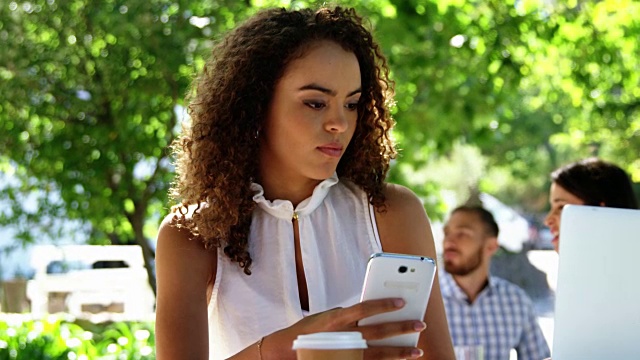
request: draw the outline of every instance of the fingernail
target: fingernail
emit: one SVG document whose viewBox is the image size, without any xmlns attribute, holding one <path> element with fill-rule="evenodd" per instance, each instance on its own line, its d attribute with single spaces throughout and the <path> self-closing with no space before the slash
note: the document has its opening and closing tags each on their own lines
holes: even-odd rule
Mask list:
<svg viewBox="0 0 640 360">
<path fill-rule="evenodd" d="M 414 358 L 422 357 L 423 355 L 423 351 L 420 349 L 413 349 L 411 352 L 411 357 Z"/>
<path fill-rule="evenodd" d="M 423 321 L 419 321 L 414 323 L 414 329 L 417 331 L 421 331 L 425 329 L 426 327 L 426 323 L 422 322 Z"/>
<path fill-rule="evenodd" d="M 394 306 L 395 306 L 399 308 L 404 306 L 405 303 L 403 299 L 395 299 L 393 300 Z"/>
</svg>

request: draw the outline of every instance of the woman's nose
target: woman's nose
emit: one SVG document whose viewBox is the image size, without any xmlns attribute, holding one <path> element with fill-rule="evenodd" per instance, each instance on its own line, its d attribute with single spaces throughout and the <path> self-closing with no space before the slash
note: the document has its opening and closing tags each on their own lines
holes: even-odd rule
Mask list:
<svg viewBox="0 0 640 360">
<path fill-rule="evenodd" d="M 544 221 L 545 226 L 550 227 L 556 222 L 554 221 L 553 216 L 550 211 L 545 218 Z"/>
<path fill-rule="evenodd" d="M 340 108 L 333 112 L 325 124 L 325 130 L 334 133 L 340 133 L 346 131 L 348 127 L 347 115 L 345 113 L 345 108 Z"/>
</svg>

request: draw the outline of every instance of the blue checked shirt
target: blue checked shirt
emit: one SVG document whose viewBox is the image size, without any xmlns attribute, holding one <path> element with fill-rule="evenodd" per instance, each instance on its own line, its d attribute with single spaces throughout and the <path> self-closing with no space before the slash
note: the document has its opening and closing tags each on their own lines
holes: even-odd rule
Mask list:
<svg viewBox="0 0 640 360">
<path fill-rule="evenodd" d="M 509 360 L 511 349 L 516 349 L 518 356 L 518 360 L 540 360 L 550 357 L 549 348 L 538 324 L 532 302 L 521 288 L 503 279 L 491 276 L 488 285 L 479 294 L 473 304 L 469 304 L 467 295 L 458 287 L 451 275 L 441 271 L 440 282 L 449 328 L 454 346 L 469 345 L 473 346 L 482 345 L 485 360 Z"/>
</svg>

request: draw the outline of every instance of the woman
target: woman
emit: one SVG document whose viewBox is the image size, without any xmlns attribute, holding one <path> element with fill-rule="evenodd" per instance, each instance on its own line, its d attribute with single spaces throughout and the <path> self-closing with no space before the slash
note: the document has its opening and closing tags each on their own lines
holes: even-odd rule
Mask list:
<svg viewBox="0 0 640 360">
<path fill-rule="evenodd" d="M 261 11 L 227 35 L 215 48 L 189 99 L 191 122 L 174 145 L 177 176 L 171 195 L 181 202 L 163 222 L 159 230 L 156 263 L 158 284 L 156 329 L 157 359 L 295 359 L 291 346 L 297 335 L 325 331 L 360 331 L 368 340 L 421 331 L 418 348 L 369 347 L 365 358 L 386 359 L 416 358 L 424 353 L 426 359 L 454 359 L 439 287 L 435 283 L 424 319 L 357 327 L 357 321 L 371 315 L 395 310 L 404 305 L 400 299 L 387 299 L 358 303 L 369 255 L 380 250 L 436 257 L 429 221 L 418 198 L 409 189 L 383 182 L 395 149 L 389 134 L 393 124 L 387 105 L 392 101 L 386 60 L 354 9 L 329 9 L 290 11 L 279 9 Z"/>
<path fill-rule="evenodd" d="M 558 251 L 561 213 L 563 207 L 570 204 L 579 205 L 601 206 L 619 208 L 637 209 L 638 205 L 632 187 L 631 181 L 626 172 L 616 165 L 596 158 L 590 158 L 569 164 L 554 171 L 551 175 L 552 182 L 549 196 L 550 210 L 545 220 L 545 225 L 549 227 L 553 236 L 552 243 L 556 251 Z"/>
</svg>

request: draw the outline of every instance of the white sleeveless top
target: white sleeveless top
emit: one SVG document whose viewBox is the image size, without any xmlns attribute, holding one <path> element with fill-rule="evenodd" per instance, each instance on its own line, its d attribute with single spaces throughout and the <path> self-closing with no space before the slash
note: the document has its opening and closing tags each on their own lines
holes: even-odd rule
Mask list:
<svg viewBox="0 0 640 360">
<path fill-rule="evenodd" d="M 308 312 L 301 310 L 297 282 L 292 217 L 297 213 L 302 257 L 308 290 L 309 314 L 313 314 L 333 308 L 351 306 L 359 301 L 369 255 L 381 250 L 373 209 L 368 202 L 366 193 L 353 183 L 339 180 L 335 173 L 331 178 L 324 180 L 315 188 L 311 197 L 304 200 L 294 209 L 291 202 L 282 200 L 269 201 L 264 198 L 263 188 L 257 184 L 251 185 L 256 192 L 254 199 L 258 206 L 253 213 L 249 241 L 249 250 L 253 261 L 250 276 L 245 275 L 242 269 L 219 249 L 216 277 L 209 306 L 209 336 L 210 360 L 226 359 L 268 334 L 289 326 L 302 319 Z"/>
</svg>

